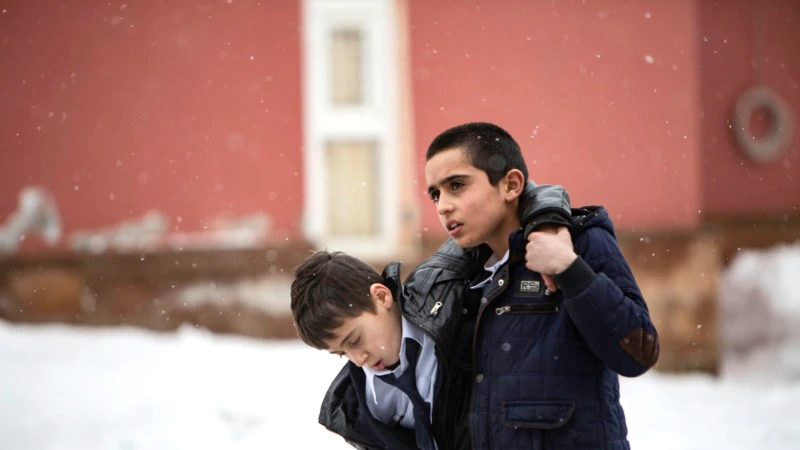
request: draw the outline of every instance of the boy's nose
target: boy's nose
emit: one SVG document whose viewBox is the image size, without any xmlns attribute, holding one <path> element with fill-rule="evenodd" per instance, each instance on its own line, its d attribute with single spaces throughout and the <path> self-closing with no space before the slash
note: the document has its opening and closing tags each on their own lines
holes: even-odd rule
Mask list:
<svg viewBox="0 0 800 450">
<path fill-rule="evenodd" d="M 437 203 L 437 213 L 440 215 L 444 215 L 450 212 L 452 212 L 453 208 L 453 204 L 445 199 L 440 197 L 439 201 Z"/>
<path fill-rule="evenodd" d="M 362 353 L 355 354 L 351 354 L 350 356 L 350 360 L 357 365 L 357 366 L 362 367 L 366 361 L 368 357 L 367 353 L 362 352 Z"/>
</svg>

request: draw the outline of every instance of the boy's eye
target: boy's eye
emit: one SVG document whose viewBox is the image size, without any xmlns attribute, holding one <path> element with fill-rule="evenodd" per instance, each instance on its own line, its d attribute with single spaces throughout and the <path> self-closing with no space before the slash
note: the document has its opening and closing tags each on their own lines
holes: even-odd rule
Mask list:
<svg viewBox="0 0 800 450">
<path fill-rule="evenodd" d="M 355 340 L 351 342 L 351 346 L 353 346 L 357 345 L 360 340 L 360 335 L 359 337 L 355 339 Z"/>
<path fill-rule="evenodd" d="M 458 190 L 464 187 L 464 183 L 457 181 L 453 181 L 451 184 L 451 189 L 455 191 L 456 190 Z"/>
<path fill-rule="evenodd" d="M 431 199 L 434 203 L 437 203 L 439 199 L 439 191 L 433 191 L 435 192 L 431 192 L 429 195 Z"/>
</svg>

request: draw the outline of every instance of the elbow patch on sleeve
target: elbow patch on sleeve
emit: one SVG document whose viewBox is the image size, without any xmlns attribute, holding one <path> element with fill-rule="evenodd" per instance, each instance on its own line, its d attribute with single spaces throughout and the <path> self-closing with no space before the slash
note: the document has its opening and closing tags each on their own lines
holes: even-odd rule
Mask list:
<svg viewBox="0 0 800 450">
<path fill-rule="evenodd" d="M 633 330 L 618 343 L 632 358 L 645 367 L 650 368 L 655 365 L 658 360 L 660 349 L 659 339 L 657 335 L 646 331 L 642 328 L 637 328 Z"/>
</svg>

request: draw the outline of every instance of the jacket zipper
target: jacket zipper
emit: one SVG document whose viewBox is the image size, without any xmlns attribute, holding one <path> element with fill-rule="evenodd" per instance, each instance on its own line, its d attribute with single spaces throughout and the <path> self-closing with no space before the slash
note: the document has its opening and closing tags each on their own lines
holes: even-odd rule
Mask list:
<svg viewBox="0 0 800 450">
<path fill-rule="evenodd" d="M 436 401 L 438 398 L 440 393 L 450 369 L 449 362 L 443 357 L 444 353 L 441 349 L 439 342 L 418 323 L 412 320 L 411 321 L 414 325 L 434 343 L 434 350 L 439 366 L 443 369 L 442 373 L 437 373 L 437 379 L 442 381 L 438 389 L 435 393 L 434 404 L 440 404 Z M 440 308 L 443 306 L 443 302 L 437 301 L 429 312 L 428 316 L 437 316 Z M 435 405 L 431 410 L 431 426 L 434 427 L 433 419 L 437 418 L 435 413 Z M 435 442 L 437 437 L 432 436 Z"/>
<path fill-rule="evenodd" d="M 497 291 L 491 298 L 487 298 L 486 304 L 479 308 L 475 323 L 475 331 L 473 337 L 472 357 L 473 365 L 473 375 L 472 382 L 474 383 L 477 376 L 477 373 L 475 369 L 477 340 L 478 336 L 483 312 L 488 308 L 489 304 L 505 291 L 505 287 Z M 469 417 L 470 449 L 475 450 L 473 420 Z M 474 411 L 474 404 L 476 396 L 473 391 L 473 394 L 470 399 L 470 404 L 469 411 Z"/>
<path fill-rule="evenodd" d="M 496 308 L 495 311 L 496 315 L 502 315 L 507 313 L 512 314 L 554 314 L 559 311 L 559 307 L 557 304 L 549 303 L 537 303 L 533 304 L 520 304 L 508 305 Z"/>
</svg>

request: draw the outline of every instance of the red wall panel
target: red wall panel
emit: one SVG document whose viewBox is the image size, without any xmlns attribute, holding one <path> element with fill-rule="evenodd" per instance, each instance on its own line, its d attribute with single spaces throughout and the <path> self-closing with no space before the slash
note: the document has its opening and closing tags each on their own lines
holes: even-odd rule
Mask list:
<svg viewBox="0 0 800 450">
<path fill-rule="evenodd" d="M 447 127 L 468 121 L 491 121 L 510 131 L 522 145 L 532 178 L 537 182 L 563 184 L 571 193 L 574 205 L 604 203 L 618 226 L 629 229 L 692 228 L 701 221 L 701 184 L 699 144 L 699 84 L 697 68 L 700 48 L 695 1 L 580 1 L 538 2 L 512 0 L 500 2 L 481 1 L 410 2 L 412 62 L 419 192 L 424 197 L 424 151 L 435 135 Z M 433 207 L 423 207 L 425 228 L 440 228 Z"/>
<path fill-rule="evenodd" d="M 302 151 L 300 39 L 300 6 L 298 1 L 258 2 L 131 1 L 123 2 L 6 2 L 0 15 L 0 60 L 4 61 L 0 77 L 0 222 L 15 209 L 19 190 L 26 185 L 41 185 L 51 191 L 57 200 L 67 232 L 78 228 L 107 226 L 157 208 L 169 215 L 179 230 L 201 230 L 212 217 L 264 211 L 274 219 L 274 236 L 299 235 L 302 200 Z"/>
</svg>

